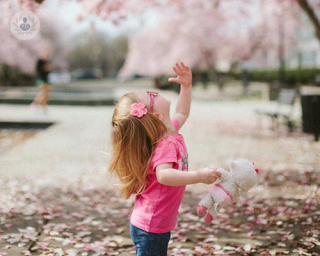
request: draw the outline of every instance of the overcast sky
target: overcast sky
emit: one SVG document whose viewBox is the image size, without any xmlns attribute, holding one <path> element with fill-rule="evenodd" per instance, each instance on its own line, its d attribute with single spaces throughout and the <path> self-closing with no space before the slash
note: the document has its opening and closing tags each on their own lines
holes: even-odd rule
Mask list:
<svg viewBox="0 0 320 256">
<path fill-rule="evenodd" d="M 108 36 L 113 37 L 118 36 L 122 34 L 130 34 L 134 33 L 143 27 L 151 27 L 155 25 L 158 21 L 157 14 L 155 11 L 151 10 L 146 11 L 142 17 L 130 17 L 126 20 L 120 22 L 119 26 L 115 26 L 111 21 L 105 20 L 93 15 L 89 16 L 81 22 L 75 20 L 80 13 L 81 15 L 82 8 L 80 4 L 74 1 L 69 2 L 62 5 L 57 4 L 58 0 L 51 0 L 53 1 L 48 1 L 46 7 L 41 11 L 48 15 L 52 15 L 56 16 L 58 20 L 70 27 L 70 37 L 75 34 L 89 29 L 91 23 L 94 23 L 97 30 L 105 32 Z"/>
</svg>

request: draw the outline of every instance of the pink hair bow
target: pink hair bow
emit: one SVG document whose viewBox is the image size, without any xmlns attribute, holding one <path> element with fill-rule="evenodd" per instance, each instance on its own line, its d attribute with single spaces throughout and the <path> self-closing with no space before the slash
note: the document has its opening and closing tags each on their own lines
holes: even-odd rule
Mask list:
<svg viewBox="0 0 320 256">
<path fill-rule="evenodd" d="M 142 102 L 138 102 L 140 103 L 134 103 L 131 105 L 131 109 L 130 114 L 133 116 L 140 117 L 144 116 L 147 112 L 147 108 L 146 108 L 144 103 Z"/>
</svg>

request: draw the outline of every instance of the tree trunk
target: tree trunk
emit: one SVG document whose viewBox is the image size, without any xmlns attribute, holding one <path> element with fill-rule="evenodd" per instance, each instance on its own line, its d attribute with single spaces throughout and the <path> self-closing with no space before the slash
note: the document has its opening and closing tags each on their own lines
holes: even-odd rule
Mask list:
<svg viewBox="0 0 320 256">
<path fill-rule="evenodd" d="M 308 4 L 308 0 L 297 0 L 298 3 L 301 8 L 307 15 L 311 21 L 315 29 L 315 33 L 316 37 L 320 43 L 320 21 L 316 14 L 316 13 L 309 3 Z"/>
<path fill-rule="evenodd" d="M 7 65 L 3 64 L 2 67 L 2 84 L 0 84 L 0 86 L 8 86 L 9 84 L 9 67 Z"/>
</svg>

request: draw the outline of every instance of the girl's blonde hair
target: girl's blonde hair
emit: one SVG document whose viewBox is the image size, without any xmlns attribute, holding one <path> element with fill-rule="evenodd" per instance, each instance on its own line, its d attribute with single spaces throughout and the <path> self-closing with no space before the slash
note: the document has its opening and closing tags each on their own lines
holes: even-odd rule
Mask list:
<svg viewBox="0 0 320 256">
<path fill-rule="evenodd" d="M 147 106 L 148 113 L 141 117 L 130 116 L 131 104 L 139 102 L 139 99 L 135 93 L 131 92 L 124 95 L 116 104 L 112 120 L 112 127 L 111 142 L 113 148 L 111 162 L 108 171 L 116 173 L 120 180 L 121 184 L 121 192 L 126 199 L 130 197 L 131 194 L 139 194 L 145 190 L 147 183 L 147 176 L 151 157 L 158 142 L 161 138 L 167 134 L 167 128 L 163 122 L 152 114 L 150 112 L 150 108 Z"/>
</svg>

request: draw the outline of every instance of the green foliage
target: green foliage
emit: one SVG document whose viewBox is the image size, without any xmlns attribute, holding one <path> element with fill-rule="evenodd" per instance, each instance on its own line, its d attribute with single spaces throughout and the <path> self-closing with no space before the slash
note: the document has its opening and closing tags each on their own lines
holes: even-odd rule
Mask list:
<svg viewBox="0 0 320 256">
<path fill-rule="evenodd" d="M 317 77 L 318 76 L 320 76 L 320 69 L 318 68 L 315 68 L 311 69 L 302 69 L 286 70 L 285 73 L 285 80 L 293 83 L 308 84 L 312 84 L 316 83 Z M 251 70 L 249 71 L 248 71 L 250 78 L 251 81 L 266 82 L 270 82 L 280 80 L 279 77 L 279 70 Z M 236 71 L 238 72 L 230 72 L 229 75 L 236 79 L 241 79 L 241 75 L 242 75 L 241 71 Z"/>
<path fill-rule="evenodd" d="M 10 67 L 6 65 L 0 65 L 0 86 L 31 86 L 35 85 L 35 79 L 36 81 L 35 75 L 30 74 L 26 74 L 17 68 Z"/>
<path fill-rule="evenodd" d="M 102 32 L 97 31 L 93 33 L 84 32 L 77 35 L 72 38 L 73 50 L 68 54 L 67 59 L 69 66 L 69 70 L 72 71 L 77 69 L 88 68 L 99 68 L 103 71 L 103 76 L 115 76 L 118 72 L 122 66 L 125 60 L 126 55 L 128 51 L 128 38 L 124 36 L 121 36 L 114 39 L 109 38 Z"/>
</svg>

